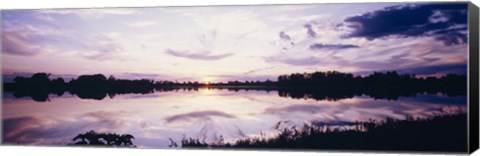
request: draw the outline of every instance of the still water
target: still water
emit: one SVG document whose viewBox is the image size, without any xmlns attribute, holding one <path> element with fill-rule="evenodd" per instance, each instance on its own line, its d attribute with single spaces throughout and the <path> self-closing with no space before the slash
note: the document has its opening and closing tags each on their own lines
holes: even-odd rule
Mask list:
<svg viewBox="0 0 480 156">
<path fill-rule="evenodd" d="M 466 110 L 466 96 L 451 97 L 440 94 L 421 94 L 411 97 L 400 97 L 396 100 L 388 100 L 376 99 L 363 95 L 337 100 L 317 100 L 309 98 L 292 98 L 279 95 L 277 91 L 242 90 L 236 91 L 209 89 L 200 89 L 196 91 L 181 90 L 148 94 L 127 94 L 101 100 L 81 99 L 74 95 L 66 94 L 60 97 L 50 95 L 50 102 L 37 102 L 28 97 L 16 98 L 9 93 L 4 93 L 3 104 L 3 142 L 9 144 L 64 145 L 71 143 L 71 139 L 77 135 L 92 130 L 97 132 L 128 133 L 136 138 L 132 141 L 138 147 L 153 148 L 168 148 L 170 138 L 178 142 L 184 137 L 203 138 L 208 142 L 216 141 L 221 136 L 227 141 L 264 134 L 268 136 L 278 132 L 277 127 L 302 126 L 306 124 L 341 126 L 349 122 L 364 121 L 371 119 L 383 120 L 387 117 L 402 119 L 407 116 L 422 117 L 428 117 L 435 113 L 462 110 Z"/>
</svg>

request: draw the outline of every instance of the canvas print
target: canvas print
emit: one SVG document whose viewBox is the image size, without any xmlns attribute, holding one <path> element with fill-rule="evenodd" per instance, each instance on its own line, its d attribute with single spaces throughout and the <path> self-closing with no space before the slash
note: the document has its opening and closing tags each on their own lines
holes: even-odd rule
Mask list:
<svg viewBox="0 0 480 156">
<path fill-rule="evenodd" d="M 2 80 L 2 143 L 7 145 L 154 148 L 180 149 L 189 148 L 266 150 L 336 150 L 467 152 L 467 73 L 468 51 L 468 3 L 368 3 L 176 7 L 61 9 L 1 10 Z"/>
</svg>

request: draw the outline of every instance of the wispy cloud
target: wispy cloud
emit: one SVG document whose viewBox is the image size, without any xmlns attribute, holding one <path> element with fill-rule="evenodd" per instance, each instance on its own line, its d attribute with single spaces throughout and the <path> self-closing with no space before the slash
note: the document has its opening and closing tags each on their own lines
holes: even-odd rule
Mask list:
<svg viewBox="0 0 480 156">
<path fill-rule="evenodd" d="M 117 33 L 102 33 L 104 34 L 99 34 L 93 35 L 88 37 L 89 40 L 96 41 L 94 42 L 83 43 L 77 42 L 71 44 L 81 47 L 82 51 L 75 51 L 76 55 L 78 55 L 84 58 L 91 60 L 101 61 L 108 60 L 120 59 L 120 54 L 124 51 L 124 47 L 122 45 L 117 39 L 121 36 Z M 70 49 L 73 50 L 75 49 Z"/>
<path fill-rule="evenodd" d="M 2 34 L 2 52 L 6 53 L 7 54 L 19 55 L 28 56 L 36 55 L 42 52 L 41 47 L 37 46 L 35 46 L 36 42 L 33 40 L 31 35 L 29 34 L 24 34 L 23 32 L 19 31 L 4 31 Z"/>
<path fill-rule="evenodd" d="M 43 54 L 52 54 L 66 56 L 63 54 L 73 54 L 74 56 L 92 60 L 102 61 L 108 59 L 116 59 L 119 53 L 121 53 L 124 49 L 123 45 L 118 40 L 120 36 L 116 33 L 108 33 L 104 32 L 91 35 L 90 33 L 86 34 L 69 29 L 64 25 L 55 21 L 62 18 L 52 18 L 56 16 L 41 13 L 37 10 L 33 11 L 13 12 L 4 13 L 6 17 L 2 34 L 2 52 L 8 54 L 24 56 L 35 56 Z M 32 16 L 30 20 L 22 16 Z M 38 20 L 37 17 L 43 17 Z"/>
<path fill-rule="evenodd" d="M 115 129 L 123 127 L 127 125 L 129 123 L 126 123 L 123 119 L 123 117 L 126 117 L 130 115 L 126 112 L 122 111 L 112 112 L 114 111 L 95 111 L 93 112 L 89 112 L 82 115 L 83 118 L 93 121 L 93 123 L 101 125 L 109 128 L 109 129 L 113 128 Z"/>
<path fill-rule="evenodd" d="M 53 51 L 55 48 L 47 42 L 55 41 L 54 37 L 58 35 L 48 36 L 51 34 L 46 34 L 40 30 L 33 27 L 34 26 L 21 26 L 14 29 L 6 30 L 2 32 L 2 52 L 9 54 L 27 56 L 32 56 Z"/>
<path fill-rule="evenodd" d="M 271 57 L 266 57 L 263 59 L 267 62 L 271 62 L 272 63 L 276 62 L 280 62 L 285 64 L 297 66 L 309 66 L 325 63 L 324 59 L 317 58 L 312 56 L 307 57 L 293 58 L 288 58 L 276 56 L 269 56 Z"/>
<path fill-rule="evenodd" d="M 281 15 L 272 17 L 273 20 L 285 22 L 290 22 L 292 24 L 299 22 L 307 22 L 314 21 L 318 20 L 323 19 L 330 16 L 330 14 L 314 14 L 314 15 L 296 16 Z"/>
<path fill-rule="evenodd" d="M 103 18 L 110 16 L 123 16 L 127 15 L 140 14 L 140 10 L 131 8 L 114 8 L 110 9 L 55 9 L 47 10 L 49 9 L 41 10 L 36 10 L 37 13 L 50 15 L 54 14 L 61 15 L 72 15 L 77 16 L 83 19 L 84 20 L 95 20 Z"/>
<path fill-rule="evenodd" d="M 328 49 L 344 49 L 355 48 L 359 48 L 359 46 L 358 45 L 346 44 L 327 44 L 318 43 L 314 44 L 311 44 L 309 48 L 313 50 Z"/>
<path fill-rule="evenodd" d="M 130 114 L 121 111 L 117 112 L 109 111 L 94 111 L 80 114 L 75 114 L 72 116 L 61 116 L 67 118 L 47 118 L 44 116 L 23 116 L 3 119 L 3 138 L 4 143 L 15 144 L 19 143 L 26 144 L 40 144 L 44 145 L 57 144 L 65 144 L 70 143 L 71 138 L 78 134 L 89 130 L 102 131 L 109 131 L 112 129 L 122 129 L 130 123 L 124 120 Z"/>
<path fill-rule="evenodd" d="M 233 55 L 233 53 L 222 54 L 216 55 L 212 55 L 208 52 L 200 53 L 194 53 L 186 51 L 176 51 L 169 49 L 168 49 L 164 52 L 167 54 L 178 57 L 186 58 L 190 59 L 199 60 L 211 61 L 223 59 L 229 57 Z"/>
<path fill-rule="evenodd" d="M 256 73 L 263 71 L 270 70 L 275 68 L 277 67 L 273 66 L 271 67 L 261 68 L 250 70 L 246 72 L 243 73 L 243 75 L 255 74 Z"/>
<path fill-rule="evenodd" d="M 304 104 L 300 104 L 298 105 L 294 105 L 285 107 L 277 108 L 267 108 L 265 111 L 265 113 L 275 114 L 280 113 L 294 113 L 292 112 L 303 113 L 314 114 L 326 107 L 327 106 L 316 105 Z"/>
</svg>

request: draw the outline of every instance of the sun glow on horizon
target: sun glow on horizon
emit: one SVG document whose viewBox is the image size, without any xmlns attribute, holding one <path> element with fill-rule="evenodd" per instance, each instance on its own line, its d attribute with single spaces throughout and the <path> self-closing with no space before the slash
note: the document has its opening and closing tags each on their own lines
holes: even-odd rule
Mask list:
<svg viewBox="0 0 480 156">
<path fill-rule="evenodd" d="M 204 76 L 206 77 L 201 77 L 201 83 L 207 84 L 208 86 L 208 84 L 216 82 L 216 79 L 214 77 L 208 76 Z"/>
</svg>

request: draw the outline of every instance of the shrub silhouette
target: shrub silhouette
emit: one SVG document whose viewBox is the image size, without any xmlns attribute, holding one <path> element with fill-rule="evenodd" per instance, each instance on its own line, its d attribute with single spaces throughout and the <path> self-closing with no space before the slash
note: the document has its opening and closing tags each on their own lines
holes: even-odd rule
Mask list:
<svg viewBox="0 0 480 156">
<path fill-rule="evenodd" d="M 73 138 L 72 141 L 75 142 L 69 145 L 91 146 L 103 146 L 122 147 L 135 147 L 132 142 L 133 136 L 129 134 L 122 134 L 122 135 L 114 133 L 98 133 L 92 130 L 87 132 L 83 134 L 80 134 Z"/>
</svg>

